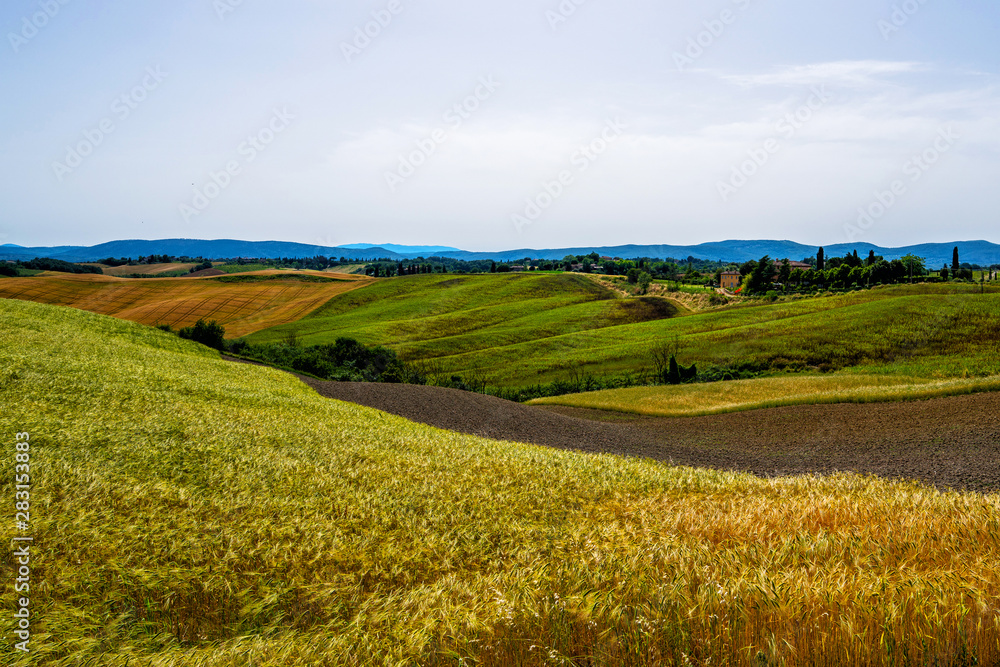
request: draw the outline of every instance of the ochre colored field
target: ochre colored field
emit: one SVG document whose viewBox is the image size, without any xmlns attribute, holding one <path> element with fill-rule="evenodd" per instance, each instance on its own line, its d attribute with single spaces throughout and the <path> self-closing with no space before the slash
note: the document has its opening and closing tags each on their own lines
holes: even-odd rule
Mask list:
<svg viewBox="0 0 1000 667">
<path fill-rule="evenodd" d="M 105 275 L 118 276 L 122 276 L 132 274 L 137 274 L 156 275 L 164 273 L 179 271 L 188 271 L 193 267 L 197 265 L 193 263 L 159 263 L 161 264 L 138 265 L 127 265 L 116 267 L 109 267 L 100 265 Z"/>
<path fill-rule="evenodd" d="M 216 320 L 226 328 L 227 337 L 236 337 L 300 319 L 335 296 L 368 284 L 373 280 L 362 276 L 339 275 L 335 281 L 305 282 L 295 279 L 304 275 L 323 275 L 298 272 L 265 271 L 246 275 L 279 277 L 272 280 L 228 283 L 208 278 L 127 279 L 91 274 L 76 275 L 50 273 L 28 278 L 11 278 L 0 281 L 0 297 L 67 306 L 150 325 L 167 324 L 176 327 L 190 326 L 200 319 Z"/>
</svg>

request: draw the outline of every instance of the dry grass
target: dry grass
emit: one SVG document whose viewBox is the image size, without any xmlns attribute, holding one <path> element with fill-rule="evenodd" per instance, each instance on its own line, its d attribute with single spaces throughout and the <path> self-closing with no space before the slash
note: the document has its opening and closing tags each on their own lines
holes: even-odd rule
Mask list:
<svg viewBox="0 0 1000 667">
<path fill-rule="evenodd" d="M 291 377 L 268 368 L 224 363 L 208 349 L 129 322 L 26 302 L 0 301 L 0 435 L 9 453 L 14 432 L 29 431 L 38 472 L 32 494 L 36 557 L 31 592 L 35 651 L 30 660 L 0 642 L 0 663 L 12 665 L 421 665 L 988 665 L 1000 663 L 1000 498 L 847 475 L 770 480 L 609 456 L 590 456 L 449 433 L 349 404 L 322 399 Z M 0 636 L 11 637 L 12 614 L 0 613 Z M 12 476 L 0 475 L 0 497 L 12 498 Z M 13 524 L 3 523 L 0 540 L 13 536 Z"/>
<path fill-rule="evenodd" d="M 1000 391 L 1000 377 L 933 379 L 904 376 L 857 374 L 816 376 L 785 376 L 735 381 L 669 386 L 655 386 L 608 390 L 536 399 L 531 404 L 562 405 L 666 417 L 689 417 L 793 405 L 840 403 L 865 403 L 925 399 L 987 391 Z"/>
<path fill-rule="evenodd" d="M 103 274 L 114 276 L 121 276 L 133 274 L 157 275 L 162 273 L 166 273 L 178 271 L 188 271 L 196 265 L 195 263 L 161 263 L 155 264 L 111 267 L 94 264 L 96 266 L 102 266 Z"/>
<path fill-rule="evenodd" d="M 167 324 L 177 328 L 194 324 L 199 319 L 216 320 L 226 327 L 228 337 L 237 337 L 278 325 L 297 321 L 334 297 L 370 283 L 372 279 L 356 276 L 338 276 L 338 281 L 310 283 L 290 279 L 251 283 L 229 283 L 209 278 L 162 278 L 137 280 L 90 274 L 77 275 L 49 273 L 31 278 L 13 278 L 0 281 L 0 298 L 10 298 L 71 307 L 130 320 L 148 325 Z M 284 275 L 278 271 L 266 271 L 249 275 Z M 308 272 L 295 272 L 287 275 L 325 275 Z"/>
</svg>

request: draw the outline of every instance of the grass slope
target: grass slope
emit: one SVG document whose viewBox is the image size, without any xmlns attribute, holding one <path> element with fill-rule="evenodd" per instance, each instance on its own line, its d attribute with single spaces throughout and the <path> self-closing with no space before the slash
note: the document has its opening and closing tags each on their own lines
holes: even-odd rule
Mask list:
<svg viewBox="0 0 1000 667">
<path fill-rule="evenodd" d="M 493 384 L 516 386 L 565 378 L 574 373 L 616 373 L 648 368 L 653 344 L 680 339 L 680 363 L 723 367 L 743 365 L 761 369 L 804 369 L 826 365 L 834 368 L 859 367 L 859 372 L 938 378 L 1000 375 L 1000 289 L 980 295 L 978 288 L 956 285 L 897 286 L 832 296 L 679 315 L 676 309 L 660 299 L 603 301 L 610 291 L 578 275 L 509 276 L 423 276 L 382 282 L 334 299 L 299 322 L 256 333 L 250 340 L 277 341 L 294 331 L 307 343 L 326 342 L 340 335 L 354 336 L 367 343 L 391 346 L 406 360 L 433 360 L 445 373 L 485 372 Z M 671 312 L 662 314 L 651 304 L 666 306 Z"/>
<path fill-rule="evenodd" d="M 600 391 L 538 399 L 528 402 L 537 405 L 560 405 L 665 417 L 689 417 L 782 406 L 833 403 L 864 403 L 924 399 L 986 391 L 1000 391 L 1000 376 L 939 380 L 902 376 L 858 374 L 838 374 L 822 376 L 798 375 L 711 383 L 671 386 L 652 386 Z"/>
<path fill-rule="evenodd" d="M 494 348 L 533 341 L 563 334 L 677 315 L 677 308 L 661 299 L 621 300 L 610 290 L 582 276 L 561 274 L 503 274 L 459 276 L 437 274 L 413 276 L 379 282 L 354 293 L 335 298 L 300 321 L 259 332 L 247 339 L 253 342 L 277 342 L 294 332 L 304 344 L 330 343 L 339 336 L 350 336 L 366 343 L 390 344 L 406 360 L 426 360 L 454 354 L 480 355 L 487 360 Z"/>
<path fill-rule="evenodd" d="M 335 296 L 367 284 L 371 280 L 361 277 L 339 276 L 337 280 L 328 275 L 297 273 L 287 274 L 272 271 L 221 278 L 172 278 L 135 280 L 98 275 L 53 274 L 0 281 L 0 298 L 12 298 L 72 307 L 152 325 L 163 324 L 179 327 L 193 325 L 198 319 L 217 320 L 226 327 L 228 337 L 238 336 L 303 317 Z"/>
<path fill-rule="evenodd" d="M 11 665 L 408 665 L 412 664 L 801 665 L 996 664 L 1000 659 L 1000 571 L 1000 497 L 961 494 L 849 475 L 770 480 L 605 456 L 589 456 L 447 433 L 368 409 L 320 398 L 292 377 L 268 368 L 227 363 L 205 348 L 130 322 L 29 302 L 0 300 L 0 435 L 12 467 L 14 433 L 32 434 L 32 656 L 13 651 L 13 594 L 5 595 L 0 616 L 0 662 Z M 12 475 L 0 475 L 1 497 L 13 499 Z M 7 521 L 0 540 L 14 537 L 14 525 Z"/>
</svg>

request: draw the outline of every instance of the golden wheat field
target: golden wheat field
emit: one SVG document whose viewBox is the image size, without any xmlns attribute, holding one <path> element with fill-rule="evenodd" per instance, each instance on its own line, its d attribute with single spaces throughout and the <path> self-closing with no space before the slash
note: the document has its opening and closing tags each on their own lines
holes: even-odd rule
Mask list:
<svg viewBox="0 0 1000 667">
<path fill-rule="evenodd" d="M 0 663 L 14 665 L 286 666 L 381 665 L 748 666 L 995 665 L 1000 659 L 1000 496 L 938 491 L 926 486 L 850 474 L 770 479 L 606 455 L 588 455 L 450 433 L 351 404 L 324 399 L 293 377 L 269 368 L 224 362 L 214 351 L 151 328 L 85 311 L 0 299 L 0 435 L 9 454 L 16 433 L 31 433 L 33 551 L 31 590 L 33 655 L 25 659 L 7 640 L 14 628 L 12 595 L 0 601 Z M 13 498 L 14 480 L 0 475 L 1 497 Z M 3 523 L 0 540 L 15 536 L 14 523 Z"/>
<path fill-rule="evenodd" d="M 363 276 L 339 275 L 334 279 L 327 273 L 263 271 L 240 275 L 244 278 L 176 278 L 130 279 L 92 274 L 72 274 L 50 273 L 28 278 L 10 278 L 0 281 L 0 298 L 18 299 L 71 307 L 151 325 L 165 324 L 175 327 L 190 326 L 200 319 L 215 320 L 226 327 L 227 337 L 237 337 L 267 328 L 296 321 L 334 297 L 370 283 L 372 279 Z M 315 282 L 305 282 L 309 276 L 318 276 Z"/>
<path fill-rule="evenodd" d="M 1000 390 L 1000 377 L 934 379 L 906 376 L 843 373 L 823 376 L 792 375 L 713 383 L 638 387 L 597 391 L 536 399 L 528 403 L 534 405 L 559 405 L 664 417 L 689 417 L 774 407 L 836 403 L 868 403 L 925 399 L 954 395 Z"/>
</svg>

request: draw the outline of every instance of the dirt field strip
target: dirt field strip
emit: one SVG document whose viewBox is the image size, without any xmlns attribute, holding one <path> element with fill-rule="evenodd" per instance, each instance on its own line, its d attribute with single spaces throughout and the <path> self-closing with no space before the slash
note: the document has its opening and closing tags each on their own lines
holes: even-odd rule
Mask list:
<svg viewBox="0 0 1000 667">
<path fill-rule="evenodd" d="M 993 493 L 1000 491 L 1000 392 L 910 402 L 797 406 L 693 418 L 663 419 L 564 407 L 541 408 L 518 404 L 488 396 L 444 388 L 405 385 L 326 382 L 301 377 L 322 396 L 372 407 L 435 427 L 500 440 L 509 440 L 565 449 L 646 457 L 681 465 L 743 471 L 766 477 L 847 471 L 893 478 L 916 479 L 937 487 Z"/>
</svg>

